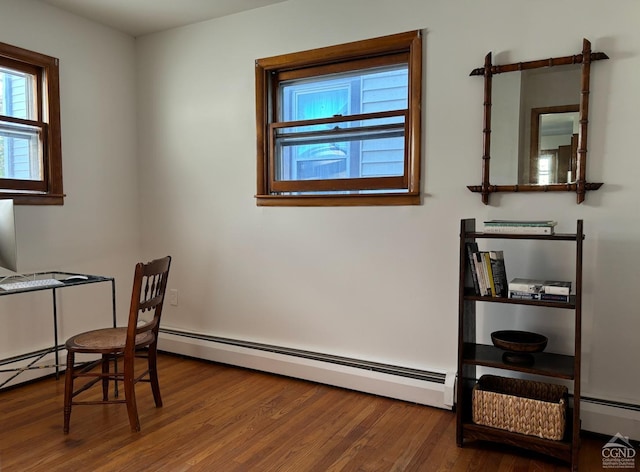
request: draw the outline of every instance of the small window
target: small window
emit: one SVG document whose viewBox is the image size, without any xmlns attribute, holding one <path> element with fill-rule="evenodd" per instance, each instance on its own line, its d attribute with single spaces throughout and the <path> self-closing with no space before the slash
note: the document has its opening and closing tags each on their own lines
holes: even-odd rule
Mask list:
<svg viewBox="0 0 640 472">
<path fill-rule="evenodd" d="M 13 198 L 17 203 L 28 204 L 63 204 L 61 152 L 58 59 L 5 44 L 0 43 L 0 198 Z"/>
<path fill-rule="evenodd" d="M 256 65 L 258 156 L 257 205 L 367 205 L 420 204 L 420 149 L 421 69 L 422 57 L 420 32 L 412 32 L 332 47 L 257 60 Z"/>
<path fill-rule="evenodd" d="M 547 185 L 550 183 L 552 174 L 552 161 L 554 156 L 546 153 L 539 156 L 538 163 L 538 184 L 543 185 Z"/>
</svg>

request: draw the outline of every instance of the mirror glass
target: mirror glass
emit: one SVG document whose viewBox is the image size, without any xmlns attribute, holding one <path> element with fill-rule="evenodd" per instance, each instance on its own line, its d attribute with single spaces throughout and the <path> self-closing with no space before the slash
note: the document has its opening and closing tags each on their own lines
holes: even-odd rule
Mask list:
<svg viewBox="0 0 640 472">
<path fill-rule="evenodd" d="M 581 74 L 581 64 L 546 67 L 497 74 L 492 77 L 492 95 L 491 128 L 492 132 L 490 180 L 493 185 L 508 185 L 521 184 L 541 185 L 574 182 L 576 174 L 577 145 Z"/>
<path fill-rule="evenodd" d="M 575 183 L 579 129 L 579 104 L 572 105 L 537 108 L 532 109 L 531 122 L 531 148 L 529 156 L 529 163 L 528 176 L 524 168 L 519 175 L 519 184 L 526 183 L 544 185 L 555 183 Z"/>
</svg>

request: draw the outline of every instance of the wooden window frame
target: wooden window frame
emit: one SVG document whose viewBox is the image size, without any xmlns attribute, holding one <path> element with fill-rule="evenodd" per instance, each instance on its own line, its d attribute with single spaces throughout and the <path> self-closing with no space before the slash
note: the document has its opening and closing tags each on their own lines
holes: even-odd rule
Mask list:
<svg viewBox="0 0 640 472">
<path fill-rule="evenodd" d="M 257 60 L 255 76 L 256 94 L 257 174 L 257 188 L 256 201 L 258 206 L 346 206 L 369 205 L 417 205 L 421 203 L 420 185 L 421 163 L 422 43 L 422 36 L 420 30 Z M 404 117 L 404 175 L 397 177 L 378 177 L 346 179 L 291 181 L 276 181 L 275 176 L 273 131 L 293 124 L 278 121 L 277 80 L 287 80 L 363 69 L 378 65 L 388 65 L 400 62 L 408 63 L 408 108 L 401 112 L 383 112 L 380 116 L 394 115 Z M 399 192 L 359 194 L 282 194 L 287 192 L 341 190 L 374 190 L 385 189 L 399 189 Z M 324 123 L 353 120 L 358 115 L 342 116 L 320 120 Z M 298 120 L 295 125 L 307 123 Z"/>
<path fill-rule="evenodd" d="M 0 121 L 16 123 L 35 127 L 40 130 L 42 151 L 42 181 L 0 178 L 0 199 L 13 199 L 16 204 L 35 205 L 62 205 L 64 201 L 62 165 L 59 78 L 59 59 L 46 55 L 0 42 L 0 64 L 8 68 L 32 74 L 36 76 L 36 120 L 28 120 L 0 115 Z"/>
</svg>

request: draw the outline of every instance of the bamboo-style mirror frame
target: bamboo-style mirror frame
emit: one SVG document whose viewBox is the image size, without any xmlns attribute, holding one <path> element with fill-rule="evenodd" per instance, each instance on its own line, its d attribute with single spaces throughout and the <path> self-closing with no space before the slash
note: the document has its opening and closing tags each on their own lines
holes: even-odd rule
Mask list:
<svg viewBox="0 0 640 472">
<path fill-rule="evenodd" d="M 576 192 L 578 205 L 583 202 L 586 195 L 586 191 L 599 189 L 603 184 L 594 182 L 586 182 L 586 168 L 588 125 L 590 71 L 591 61 L 609 59 L 605 52 L 591 52 L 591 44 L 587 39 L 583 39 L 583 48 L 580 54 L 569 56 L 501 65 L 492 65 L 492 55 L 490 51 L 486 56 L 484 66 L 473 70 L 470 76 L 484 76 L 484 107 L 482 173 L 482 185 L 468 186 L 469 191 L 481 193 L 483 204 L 488 205 L 490 194 L 496 192 Z M 557 183 L 544 185 L 534 184 L 491 185 L 489 176 L 490 164 L 492 89 L 492 77 L 497 74 L 545 67 L 549 67 L 572 64 L 581 64 L 580 102 L 579 107 L 579 130 L 575 181 L 568 183 Z"/>
</svg>

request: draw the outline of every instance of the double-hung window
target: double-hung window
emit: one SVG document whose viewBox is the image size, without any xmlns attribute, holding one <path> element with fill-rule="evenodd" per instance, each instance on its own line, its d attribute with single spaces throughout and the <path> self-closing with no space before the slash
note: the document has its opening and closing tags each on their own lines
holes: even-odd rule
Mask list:
<svg viewBox="0 0 640 472">
<path fill-rule="evenodd" d="M 10 45 L 0 43 L 0 198 L 13 198 L 17 203 L 34 204 L 63 204 L 60 125 L 59 86 L 59 68 L 57 59 Z"/>
<path fill-rule="evenodd" d="M 353 43 L 258 60 L 256 64 L 256 96 L 258 151 L 257 205 L 359 205 L 420 204 L 420 128 L 422 57 L 420 32 L 411 32 Z"/>
</svg>

